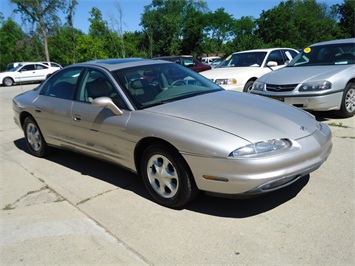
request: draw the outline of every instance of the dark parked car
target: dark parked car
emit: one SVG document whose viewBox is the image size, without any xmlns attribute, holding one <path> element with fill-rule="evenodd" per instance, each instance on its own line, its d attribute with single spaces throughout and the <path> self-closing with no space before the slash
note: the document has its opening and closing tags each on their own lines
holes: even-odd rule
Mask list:
<svg viewBox="0 0 355 266">
<path fill-rule="evenodd" d="M 181 56 L 169 56 L 157 57 L 153 59 L 158 59 L 162 60 L 169 61 L 176 63 L 191 69 L 192 70 L 196 72 L 200 72 L 208 70 L 212 69 L 211 68 L 211 66 L 207 64 L 201 62 L 191 56 L 179 55 Z"/>
</svg>

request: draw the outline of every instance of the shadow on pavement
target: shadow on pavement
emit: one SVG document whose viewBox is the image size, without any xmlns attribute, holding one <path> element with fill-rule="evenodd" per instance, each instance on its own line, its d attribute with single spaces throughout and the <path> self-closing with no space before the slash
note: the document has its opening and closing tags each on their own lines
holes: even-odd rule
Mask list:
<svg viewBox="0 0 355 266">
<path fill-rule="evenodd" d="M 338 116 L 335 111 L 313 111 L 309 113 L 313 114 L 316 117 L 317 121 L 325 122 L 326 121 L 340 119 L 345 119 Z"/>
<path fill-rule="evenodd" d="M 222 217 L 240 218 L 244 218 L 257 215 L 271 210 L 297 196 L 297 195 L 309 181 L 309 174 L 291 185 L 283 189 L 263 195 L 259 197 L 250 199 L 235 199 L 221 198 L 207 195 L 202 193 L 193 201 L 186 206 L 184 209 L 204 214 Z M 42 159 L 50 161 L 71 169 L 80 173 L 106 182 L 123 189 L 129 190 L 142 197 L 148 200 L 153 201 L 139 176 L 121 167 L 83 155 L 66 150 L 54 149 L 52 153 Z M 17 148 L 29 154 L 24 138 L 13 141 Z"/>
<path fill-rule="evenodd" d="M 309 175 L 307 175 L 290 185 L 282 189 L 251 199 L 227 199 L 214 197 L 201 194 L 198 199 L 190 203 L 186 208 L 192 211 L 220 217 L 241 218 L 245 218 L 263 213 L 271 210 L 285 203 L 295 197 L 305 187 L 309 180 Z"/>
</svg>

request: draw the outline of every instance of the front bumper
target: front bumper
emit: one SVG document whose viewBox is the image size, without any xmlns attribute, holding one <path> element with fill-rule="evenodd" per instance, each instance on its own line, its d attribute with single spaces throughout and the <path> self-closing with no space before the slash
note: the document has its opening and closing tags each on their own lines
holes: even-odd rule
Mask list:
<svg viewBox="0 0 355 266">
<path fill-rule="evenodd" d="M 314 171 L 324 163 L 330 154 L 332 149 L 331 134 L 329 127 L 323 124 L 322 131 L 317 131 L 310 135 L 297 141 L 301 148 L 293 150 L 277 155 L 260 158 L 244 158 L 240 159 L 230 158 L 207 158 L 184 154 L 183 155 L 190 166 L 198 188 L 201 190 L 214 193 L 231 195 L 242 194 L 246 195 L 260 194 L 276 190 L 291 184 L 300 178 Z M 205 178 L 213 176 L 218 178 L 214 180 Z"/>
<path fill-rule="evenodd" d="M 270 93 L 255 91 L 251 93 L 254 94 L 271 98 L 282 101 L 290 105 L 306 110 L 323 111 L 338 110 L 340 109 L 343 93 L 339 92 L 334 93 L 325 95 L 310 95 L 304 96 L 300 95 L 296 96 L 280 95 L 274 93 Z"/>
</svg>

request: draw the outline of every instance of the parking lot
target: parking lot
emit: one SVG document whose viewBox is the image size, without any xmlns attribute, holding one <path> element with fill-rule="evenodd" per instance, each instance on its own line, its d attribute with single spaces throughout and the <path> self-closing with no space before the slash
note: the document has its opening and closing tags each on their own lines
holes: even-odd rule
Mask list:
<svg viewBox="0 0 355 266">
<path fill-rule="evenodd" d="M 237 200 L 218 198 L 202 194 L 194 201 L 181 210 L 167 209 L 153 202 L 139 177 L 119 167 L 71 152 L 60 150 L 43 159 L 28 154 L 22 131 L 13 123 L 12 98 L 21 92 L 31 89 L 35 84 L 9 87 L 0 87 L 1 97 L 0 113 L 1 117 L 1 158 L 0 162 L 1 178 L 0 196 L 1 228 L 0 247 L 2 264 L 53 265 L 85 264 L 104 265 L 110 264 L 125 265 L 316 265 L 354 265 L 355 221 L 354 211 L 355 203 L 355 117 L 347 119 L 338 119 L 330 113 L 315 113 L 318 119 L 330 125 L 333 135 L 333 152 L 322 167 L 287 188 L 255 199 Z"/>
</svg>

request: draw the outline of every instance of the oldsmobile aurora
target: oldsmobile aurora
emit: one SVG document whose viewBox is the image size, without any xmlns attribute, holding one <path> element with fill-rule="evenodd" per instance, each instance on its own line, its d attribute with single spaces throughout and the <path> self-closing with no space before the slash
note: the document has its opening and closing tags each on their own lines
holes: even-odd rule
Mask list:
<svg viewBox="0 0 355 266">
<path fill-rule="evenodd" d="M 315 120 L 311 114 L 278 101 L 245 93 L 226 91 L 208 79 L 188 69 L 176 64 L 160 60 L 131 59 L 121 59 L 99 60 L 73 65 L 62 69 L 34 90 L 23 93 L 13 98 L 14 120 L 23 130 L 29 151 L 35 156 L 44 157 L 53 146 L 78 152 L 120 165 L 142 176 L 143 181 L 152 198 L 161 205 L 173 208 L 181 208 L 195 197 L 199 191 L 204 191 L 229 195 L 250 195 L 264 193 L 285 187 L 320 167 L 330 154 L 332 146 L 331 133 L 328 126 Z"/>
</svg>

